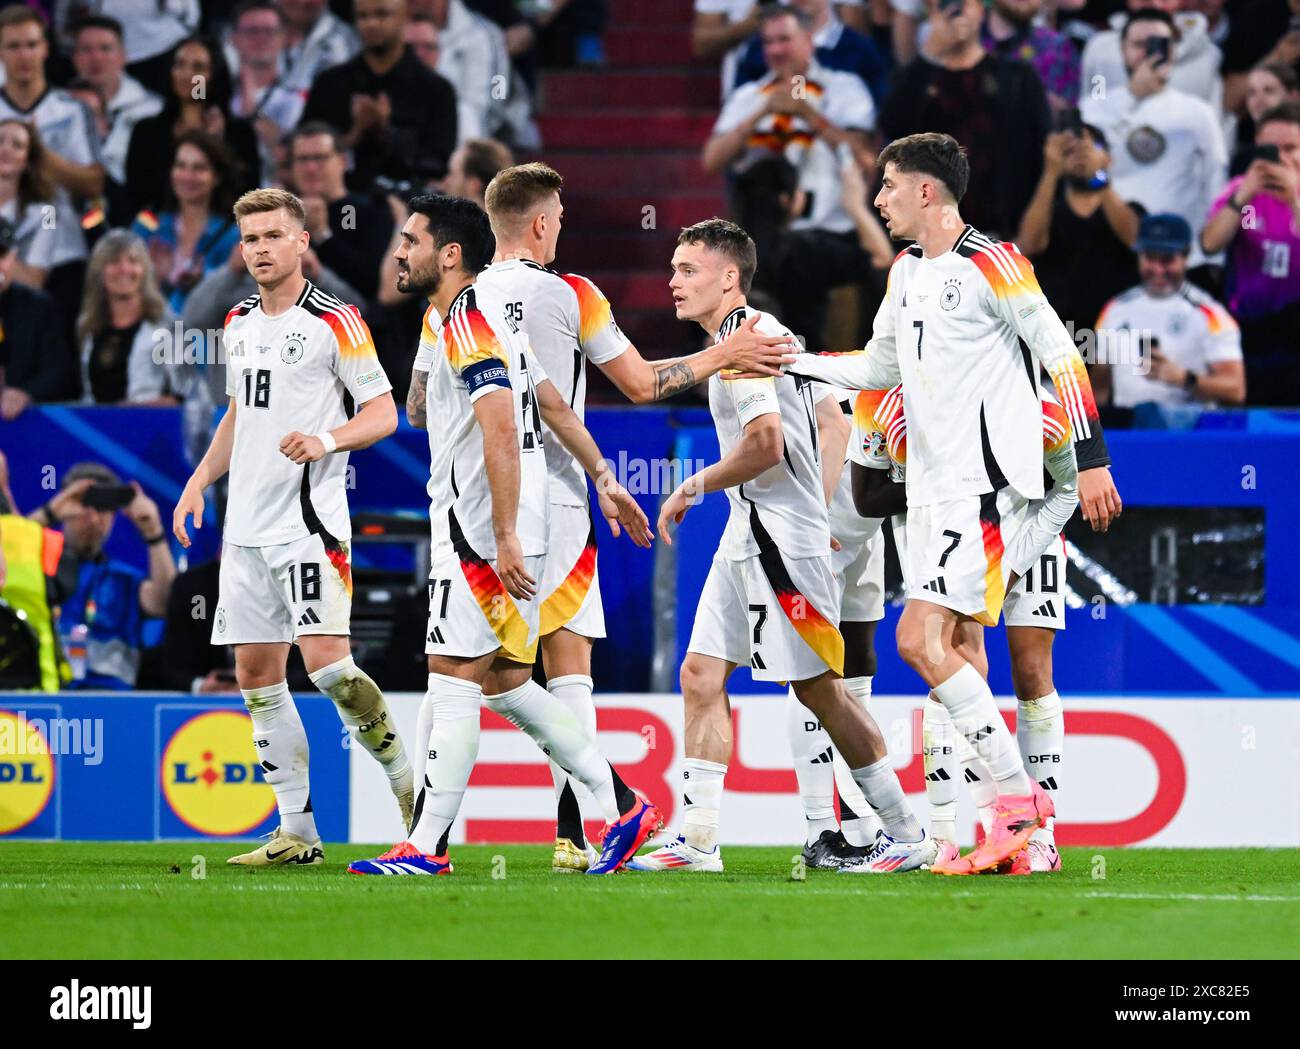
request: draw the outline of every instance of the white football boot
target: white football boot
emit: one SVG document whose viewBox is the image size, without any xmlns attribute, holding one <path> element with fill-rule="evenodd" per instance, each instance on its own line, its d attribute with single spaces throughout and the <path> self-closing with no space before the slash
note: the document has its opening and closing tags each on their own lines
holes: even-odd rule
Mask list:
<svg viewBox="0 0 1300 1049">
<path fill-rule="evenodd" d="M 636 857 L 626 864 L 627 869 L 639 871 L 677 871 L 720 872 L 724 870 L 719 845 L 707 853 L 688 844 L 681 835 L 650 852 Z"/>
<path fill-rule="evenodd" d="M 858 863 L 843 866 L 838 873 L 854 873 L 877 874 L 902 873 L 932 865 L 939 854 L 939 843 L 925 832 L 919 842 L 901 842 L 882 832 L 877 837 L 876 842 L 867 857 Z"/>
</svg>

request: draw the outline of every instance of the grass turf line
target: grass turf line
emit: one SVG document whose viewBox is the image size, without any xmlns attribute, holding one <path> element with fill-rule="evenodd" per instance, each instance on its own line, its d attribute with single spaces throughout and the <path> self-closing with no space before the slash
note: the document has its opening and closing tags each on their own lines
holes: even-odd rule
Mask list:
<svg viewBox="0 0 1300 1049">
<path fill-rule="evenodd" d="M 1300 927 L 1300 875 L 1291 850 L 1066 849 L 1064 872 L 1050 876 L 945 878 L 923 873 L 895 876 L 844 875 L 814 871 L 795 881 L 797 848 L 725 848 L 725 874 L 630 873 L 604 878 L 551 874 L 547 846 L 455 846 L 456 874 L 441 878 L 358 877 L 345 874 L 347 860 L 377 855 L 383 846 L 328 844 L 326 865 L 318 868 L 253 870 L 229 867 L 224 859 L 246 847 L 232 842 L 114 843 L 48 843 L 0 842 L 0 958 L 745 957 L 878 958 L 1079 957 L 1105 958 L 1298 957 L 1300 948 L 1290 930 Z M 196 856 L 204 857 L 205 878 L 192 877 Z"/>
</svg>

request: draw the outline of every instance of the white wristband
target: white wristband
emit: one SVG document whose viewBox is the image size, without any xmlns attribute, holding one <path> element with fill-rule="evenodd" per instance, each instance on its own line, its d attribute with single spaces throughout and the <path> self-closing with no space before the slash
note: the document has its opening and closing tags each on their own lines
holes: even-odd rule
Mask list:
<svg viewBox="0 0 1300 1049">
<path fill-rule="evenodd" d="M 326 454 L 330 454 L 336 451 L 337 443 L 331 432 L 324 431 L 315 435 L 317 439 L 321 441 L 324 446 Z"/>
</svg>

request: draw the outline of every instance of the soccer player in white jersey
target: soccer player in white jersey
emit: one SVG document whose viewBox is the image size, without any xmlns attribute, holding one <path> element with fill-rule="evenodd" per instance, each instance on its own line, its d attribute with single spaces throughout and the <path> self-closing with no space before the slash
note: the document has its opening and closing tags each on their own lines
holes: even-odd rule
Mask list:
<svg viewBox="0 0 1300 1049">
<path fill-rule="evenodd" d="M 187 548 L 186 516 L 201 528 L 205 489 L 229 471 L 230 479 L 212 644 L 234 646 L 237 679 L 251 718 L 258 761 L 275 794 L 281 822 L 268 844 L 228 862 L 252 866 L 320 863 L 323 857 L 310 799 L 307 737 L 285 680 L 288 646 L 297 644 L 313 683 L 333 700 L 352 737 L 380 762 L 408 825 L 413 809 L 412 768 L 379 687 L 353 661 L 349 641 L 351 604 L 350 523 L 345 487 L 348 452 L 374 444 L 397 428 L 396 408 L 368 329 L 356 308 L 325 294 L 303 276 L 301 260 L 309 244 L 302 201 L 282 189 L 260 189 L 245 194 L 235 205 L 244 261 L 259 290 L 229 311 L 224 330 L 229 406 L 201 463 L 188 481 L 174 512 L 173 530 Z"/>
<path fill-rule="evenodd" d="M 953 643 L 959 625 L 967 620 L 994 626 L 1015 573 L 1003 552 L 1029 520 L 1030 502 L 1043 497 L 1038 369 L 1047 369 L 1079 441 L 1092 437 L 1096 415 L 1086 371 L 1071 338 L 1039 288 L 1030 264 L 1013 245 L 995 243 L 962 223 L 957 209 L 970 175 L 965 153 L 951 136 L 927 133 L 898 139 L 880 154 L 883 186 L 875 201 L 893 238 L 916 241 L 896 258 L 868 346 L 861 352 L 830 357 L 801 354 L 789 368 L 798 374 L 856 389 L 888 389 L 901 381 L 910 432 L 907 537 L 910 590 L 897 632 L 899 652 L 947 708 L 957 731 L 978 747 L 997 783 L 998 798 L 993 828 L 976 850 L 955 864 L 935 867 L 949 872 L 991 869 L 1020 850 L 1054 812 L 1050 797 L 1028 775 L 985 680 Z M 1090 470 L 1106 515 L 1118 512 L 1119 500 L 1106 468 Z M 1082 493 L 1086 515 L 1093 516 L 1087 493 Z"/>
<path fill-rule="evenodd" d="M 588 278 L 547 269 L 554 260 L 563 212 L 560 196 L 563 178 L 544 163 L 530 163 L 502 169 L 486 188 L 486 208 L 497 243 L 493 262 L 475 280 L 481 294 L 491 288 L 507 305 L 508 318 L 520 327 L 553 385 L 580 420 L 584 418 L 588 362 L 597 366 L 634 402 L 645 403 L 669 397 L 729 366 L 778 374 L 783 340 L 755 333 L 752 323 L 721 344 L 684 359 L 647 362 L 615 323 L 609 301 Z M 545 577 L 541 581 L 540 634 L 548 690 L 567 705 L 595 739 L 596 715 L 592 699 L 591 653 L 594 640 L 605 636 L 596 543 L 582 467 L 560 441 L 551 439 L 542 420 L 549 480 L 550 520 Z M 561 872 L 585 871 L 595 854 L 585 839 L 579 803 L 569 778 L 555 762 L 550 763 L 557 799 L 557 829 L 552 868 Z M 425 389 L 429 373 L 417 360 L 408 397 L 408 419 L 423 427 Z"/>
<path fill-rule="evenodd" d="M 1060 698 L 1052 681 L 1051 645 L 1056 632 L 1065 628 L 1063 588 L 1066 564 L 1061 530 L 1077 506 L 1077 461 L 1068 417 L 1051 391 L 1042 390 L 1043 466 L 1054 481 L 1043 502 L 1035 505 L 1032 523 L 1022 534 L 1022 543 L 1031 550 L 1047 545 L 1036 564 L 1026 561 L 1023 574 L 1008 591 L 1004 606 L 1013 685 L 1018 699 L 1017 741 L 1023 762 L 1042 788 L 1055 798 L 1063 759 L 1064 721 Z M 965 782 L 987 831 L 992 821 L 997 793 L 990 770 L 964 737 L 956 733 L 945 707 L 932 695 L 924 707 L 922 751 L 926 790 L 931 810 L 930 832 L 939 844 L 941 863 L 956 856 L 955 827 L 958 782 Z M 856 398 L 850 453 L 854 461 L 859 511 L 872 517 L 906 513 L 905 485 L 907 428 L 901 388 L 886 391 L 861 391 Z M 1022 874 L 1060 870 L 1060 861 L 1054 838 L 1054 817 L 1035 831 L 1026 848 L 995 868 L 999 873 Z M 987 665 L 982 626 L 972 620 L 959 624 L 954 644 L 987 680 Z M 900 535 L 901 562 L 906 565 L 905 540 Z M 1016 565 L 1014 550 L 1006 555 Z"/>
<path fill-rule="evenodd" d="M 912 870 L 932 861 L 936 849 L 913 814 L 892 766 L 883 738 L 868 712 L 843 690 L 844 641 L 837 628 L 839 598 L 830 563 L 831 540 L 819 453 L 814 384 L 794 376 L 730 380 L 718 375 L 709 380 L 710 408 L 718 433 L 722 459 L 684 481 L 662 504 L 658 529 L 666 542 L 672 523 L 680 523 L 692 503 L 708 492 L 726 490 L 730 516 L 699 602 L 681 678 L 685 710 L 684 824 L 680 836 L 636 860 L 635 869 L 721 871 L 718 825 L 723 784 L 732 748 L 732 723 L 725 683 L 738 665 L 748 663 L 756 680 L 791 681 L 797 697 L 829 734 L 884 829 L 865 858 L 840 870 L 884 874 Z M 745 299 L 757 265 L 754 242 L 734 223 L 712 218 L 682 230 L 673 257 L 671 286 L 678 319 L 697 321 L 712 337 L 724 336 L 751 315 Z M 790 335 L 775 318 L 762 313 L 757 329 L 772 334 Z"/>
<path fill-rule="evenodd" d="M 539 581 L 545 578 L 549 503 L 545 440 L 561 440 L 595 482 L 602 514 L 617 537 L 620 523 L 639 545 L 650 546 L 649 523 L 630 495 L 618 485 L 586 428 L 547 378 L 498 287 L 475 282 L 492 257 L 494 240 L 486 214 L 472 201 L 439 195 L 413 198 L 396 254 L 399 291 L 425 293 L 430 301 L 419 348 L 428 373 L 426 414 L 431 459 L 429 487 L 432 543 L 428 635 L 429 685 L 419 716 L 418 794 L 409 838 L 377 858 L 351 863 L 353 873 L 377 875 L 439 875 L 451 872 L 446 835 L 458 812 L 478 753 L 480 708 L 484 704 L 523 730 L 570 775 L 590 790 L 607 819 L 601 854 L 587 874 L 616 872 L 661 822 L 658 811 L 623 785 L 567 705 L 531 680 L 539 630 Z"/>
</svg>

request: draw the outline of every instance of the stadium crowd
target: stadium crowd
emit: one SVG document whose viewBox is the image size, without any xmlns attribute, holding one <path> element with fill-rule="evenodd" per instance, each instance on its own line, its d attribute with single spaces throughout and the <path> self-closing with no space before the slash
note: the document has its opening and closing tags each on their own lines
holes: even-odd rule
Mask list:
<svg viewBox="0 0 1300 1049">
<path fill-rule="evenodd" d="M 691 42 L 697 60 L 718 62 L 723 97 L 700 162 L 726 180 L 732 215 L 759 244 L 754 303 L 766 299 L 813 348 L 842 348 L 847 311 L 853 341 L 866 335 L 895 252 L 870 203 L 880 185 L 875 156 L 892 138 L 941 130 L 970 145 L 971 179 L 962 214 L 986 235 L 1017 241 L 1088 361 L 1108 425 L 1177 424 L 1204 406 L 1300 404 L 1300 0 L 789 0 L 696 0 Z M 393 257 L 409 194 L 433 188 L 482 202 L 485 185 L 518 154 L 543 151 L 535 113 L 542 67 L 604 65 L 605 0 L 44 0 L 0 7 L 0 428 L 35 404 L 184 405 L 189 448 L 203 448 L 225 385 L 214 336 L 196 357 L 184 332 L 219 332 L 228 307 L 255 288 L 242 263 L 231 202 L 252 186 L 287 186 L 304 199 L 311 242 L 304 270 L 323 289 L 362 308 L 399 402 L 405 395 L 423 304 L 396 294 Z M 113 575 L 124 624 L 186 604 L 146 498 L 138 492 L 66 546 L 92 566 L 120 509 L 150 545 L 150 566 Z M 168 667 L 179 686 L 234 687 L 200 638 L 193 658 Z M 63 478 L 61 493 L 36 512 L 42 529 L 57 529 L 86 476 Z M 34 532 L 29 547 L 55 578 L 61 558 Z M 185 600 L 216 581 L 177 579 Z"/>
</svg>

